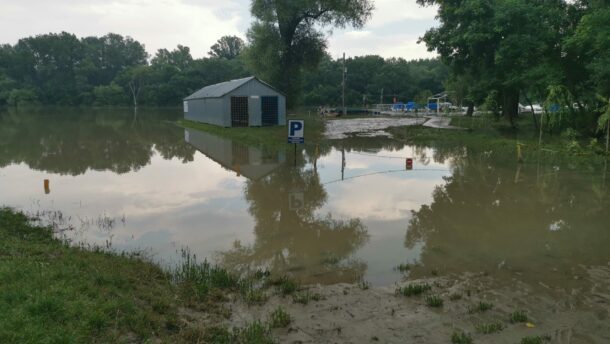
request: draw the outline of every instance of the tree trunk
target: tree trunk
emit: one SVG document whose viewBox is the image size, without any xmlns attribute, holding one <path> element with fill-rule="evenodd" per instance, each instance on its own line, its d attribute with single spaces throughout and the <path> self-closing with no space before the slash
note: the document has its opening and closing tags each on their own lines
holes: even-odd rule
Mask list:
<svg viewBox="0 0 610 344">
<path fill-rule="evenodd" d="M 526 96 L 525 95 L 525 99 L 530 107 L 532 116 L 532 119 L 536 130 L 540 129 L 538 124 L 533 106 L 531 99 L 530 99 Z"/>
<path fill-rule="evenodd" d="M 514 119 L 516 118 L 518 114 L 519 94 L 519 90 L 513 88 L 509 88 L 504 90 L 503 95 L 503 100 L 502 113 L 510 122 L 512 127 L 515 127 Z"/>
<path fill-rule="evenodd" d="M 468 101 L 466 116 L 471 117 L 473 116 L 474 110 L 474 102 L 470 101 Z"/>
</svg>

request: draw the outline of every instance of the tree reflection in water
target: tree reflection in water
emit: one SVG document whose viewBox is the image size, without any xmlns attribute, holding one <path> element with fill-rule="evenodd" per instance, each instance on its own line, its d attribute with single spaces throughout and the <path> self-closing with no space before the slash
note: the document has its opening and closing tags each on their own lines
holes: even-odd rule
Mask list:
<svg viewBox="0 0 610 344">
<path fill-rule="evenodd" d="M 245 187 L 245 196 L 249 204 L 249 211 L 256 223 L 254 228 L 255 240 L 252 245 L 246 246 L 236 241 L 233 249 L 219 253 L 219 261 L 225 266 L 240 271 L 256 269 L 267 269 L 274 275 L 289 274 L 303 283 L 320 283 L 327 284 L 357 281 L 366 271 L 366 263 L 350 258 L 356 250 L 364 245 L 368 239 L 367 230 L 359 219 L 340 220 L 333 218 L 331 214 L 321 214 L 316 212 L 326 203 L 327 194 L 313 166 L 303 166 L 304 156 L 300 154 L 296 168 L 290 162 L 279 165 L 277 169 L 267 176 L 258 180 L 248 180 Z"/>
<path fill-rule="evenodd" d="M 433 194 L 433 202 L 414 211 L 406 233 L 405 246 L 412 249 L 418 243 L 424 244 L 419 266 L 412 271 L 414 277 L 425 275 L 434 269 L 442 273 L 485 272 L 508 277 L 519 276 L 520 280 L 568 288 L 576 285 L 581 266 L 607 265 L 610 234 L 608 230 L 610 215 L 607 211 L 610 201 L 602 171 L 595 169 L 584 172 L 582 166 L 565 167 L 531 164 L 516 164 L 490 152 L 469 150 L 468 154 L 463 154 L 453 160 L 454 171 L 445 184 L 436 188 Z"/>
</svg>

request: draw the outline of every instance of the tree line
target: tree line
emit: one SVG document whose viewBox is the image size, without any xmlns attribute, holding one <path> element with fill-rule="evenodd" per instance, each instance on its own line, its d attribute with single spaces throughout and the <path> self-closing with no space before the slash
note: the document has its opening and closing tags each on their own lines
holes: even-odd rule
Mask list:
<svg viewBox="0 0 610 344">
<path fill-rule="evenodd" d="M 537 101 L 543 102 L 549 116 L 545 116 L 545 127 L 560 130 L 568 127 L 591 132 L 608 124 L 610 114 L 610 7 L 605 0 L 535 0 L 416 0 L 422 6 L 435 5 L 439 8 L 437 17 L 441 25 L 427 31 L 421 39 L 431 51 L 438 52 L 442 60 L 450 69 L 451 75 L 447 88 L 472 105 L 487 104 L 490 109 L 503 115 L 513 124 L 519 112 L 519 103 L 528 104 Z"/>
<path fill-rule="evenodd" d="M 49 105 L 94 105 L 98 106 L 115 105 L 179 106 L 183 98 L 203 86 L 260 73 L 253 69 L 248 59 L 254 56 L 243 53 L 250 47 L 236 36 L 223 36 L 210 49 L 209 56 L 198 59 L 193 58 L 188 47 L 179 45 L 174 50 L 160 49 L 152 56 L 147 53 L 143 44 L 129 37 L 111 33 L 103 36 L 78 38 L 73 34 L 63 32 L 39 35 L 21 39 L 14 45 L 0 45 L 0 106 L 19 106 L 36 104 Z M 345 61 L 349 71 L 346 97 L 348 104 L 361 105 L 364 96 L 369 103 L 378 100 L 382 88 L 388 102 L 395 96 L 404 100 L 415 96 L 421 88 L 433 93 L 441 90 L 447 70 L 438 60 L 406 61 L 402 59 L 384 59 L 378 56 L 353 57 Z M 321 58 L 320 68 L 306 70 L 301 81 L 303 98 L 295 105 L 338 105 L 341 100 L 342 61 L 333 59 L 325 51 Z"/>
</svg>

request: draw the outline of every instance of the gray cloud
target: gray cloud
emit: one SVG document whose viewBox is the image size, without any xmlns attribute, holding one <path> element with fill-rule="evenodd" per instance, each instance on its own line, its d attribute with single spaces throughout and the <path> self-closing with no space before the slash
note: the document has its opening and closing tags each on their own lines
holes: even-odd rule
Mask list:
<svg viewBox="0 0 610 344">
<path fill-rule="evenodd" d="M 213 43 L 222 35 L 237 35 L 244 38 L 252 19 L 249 13 L 250 0 L 161 0 L 155 1 L 133 0 L 53 0 L 4 0 L 0 5 L 0 42 L 15 44 L 19 38 L 44 33 L 66 31 L 80 36 L 101 35 L 112 32 L 130 36 L 143 43 L 151 55 L 159 48 L 171 49 L 178 44 L 189 46 L 195 57 L 204 57 Z M 435 8 L 420 8 L 414 1 L 394 0 L 376 0 L 376 9 L 370 22 L 359 32 L 349 28 L 337 30 L 329 38 L 329 51 L 335 57 L 344 51 L 349 55 L 377 54 L 387 57 L 394 56 L 408 59 L 433 56 L 425 48 L 416 44 L 418 37 L 435 24 L 434 18 Z"/>
</svg>

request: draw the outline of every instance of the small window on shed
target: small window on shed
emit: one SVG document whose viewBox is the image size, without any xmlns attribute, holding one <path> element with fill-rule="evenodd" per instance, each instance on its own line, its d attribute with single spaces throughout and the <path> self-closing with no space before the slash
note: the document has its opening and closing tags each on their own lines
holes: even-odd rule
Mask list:
<svg viewBox="0 0 610 344">
<path fill-rule="evenodd" d="M 188 101 L 184 101 L 183 104 L 184 112 L 187 113 L 188 111 Z"/>
</svg>

